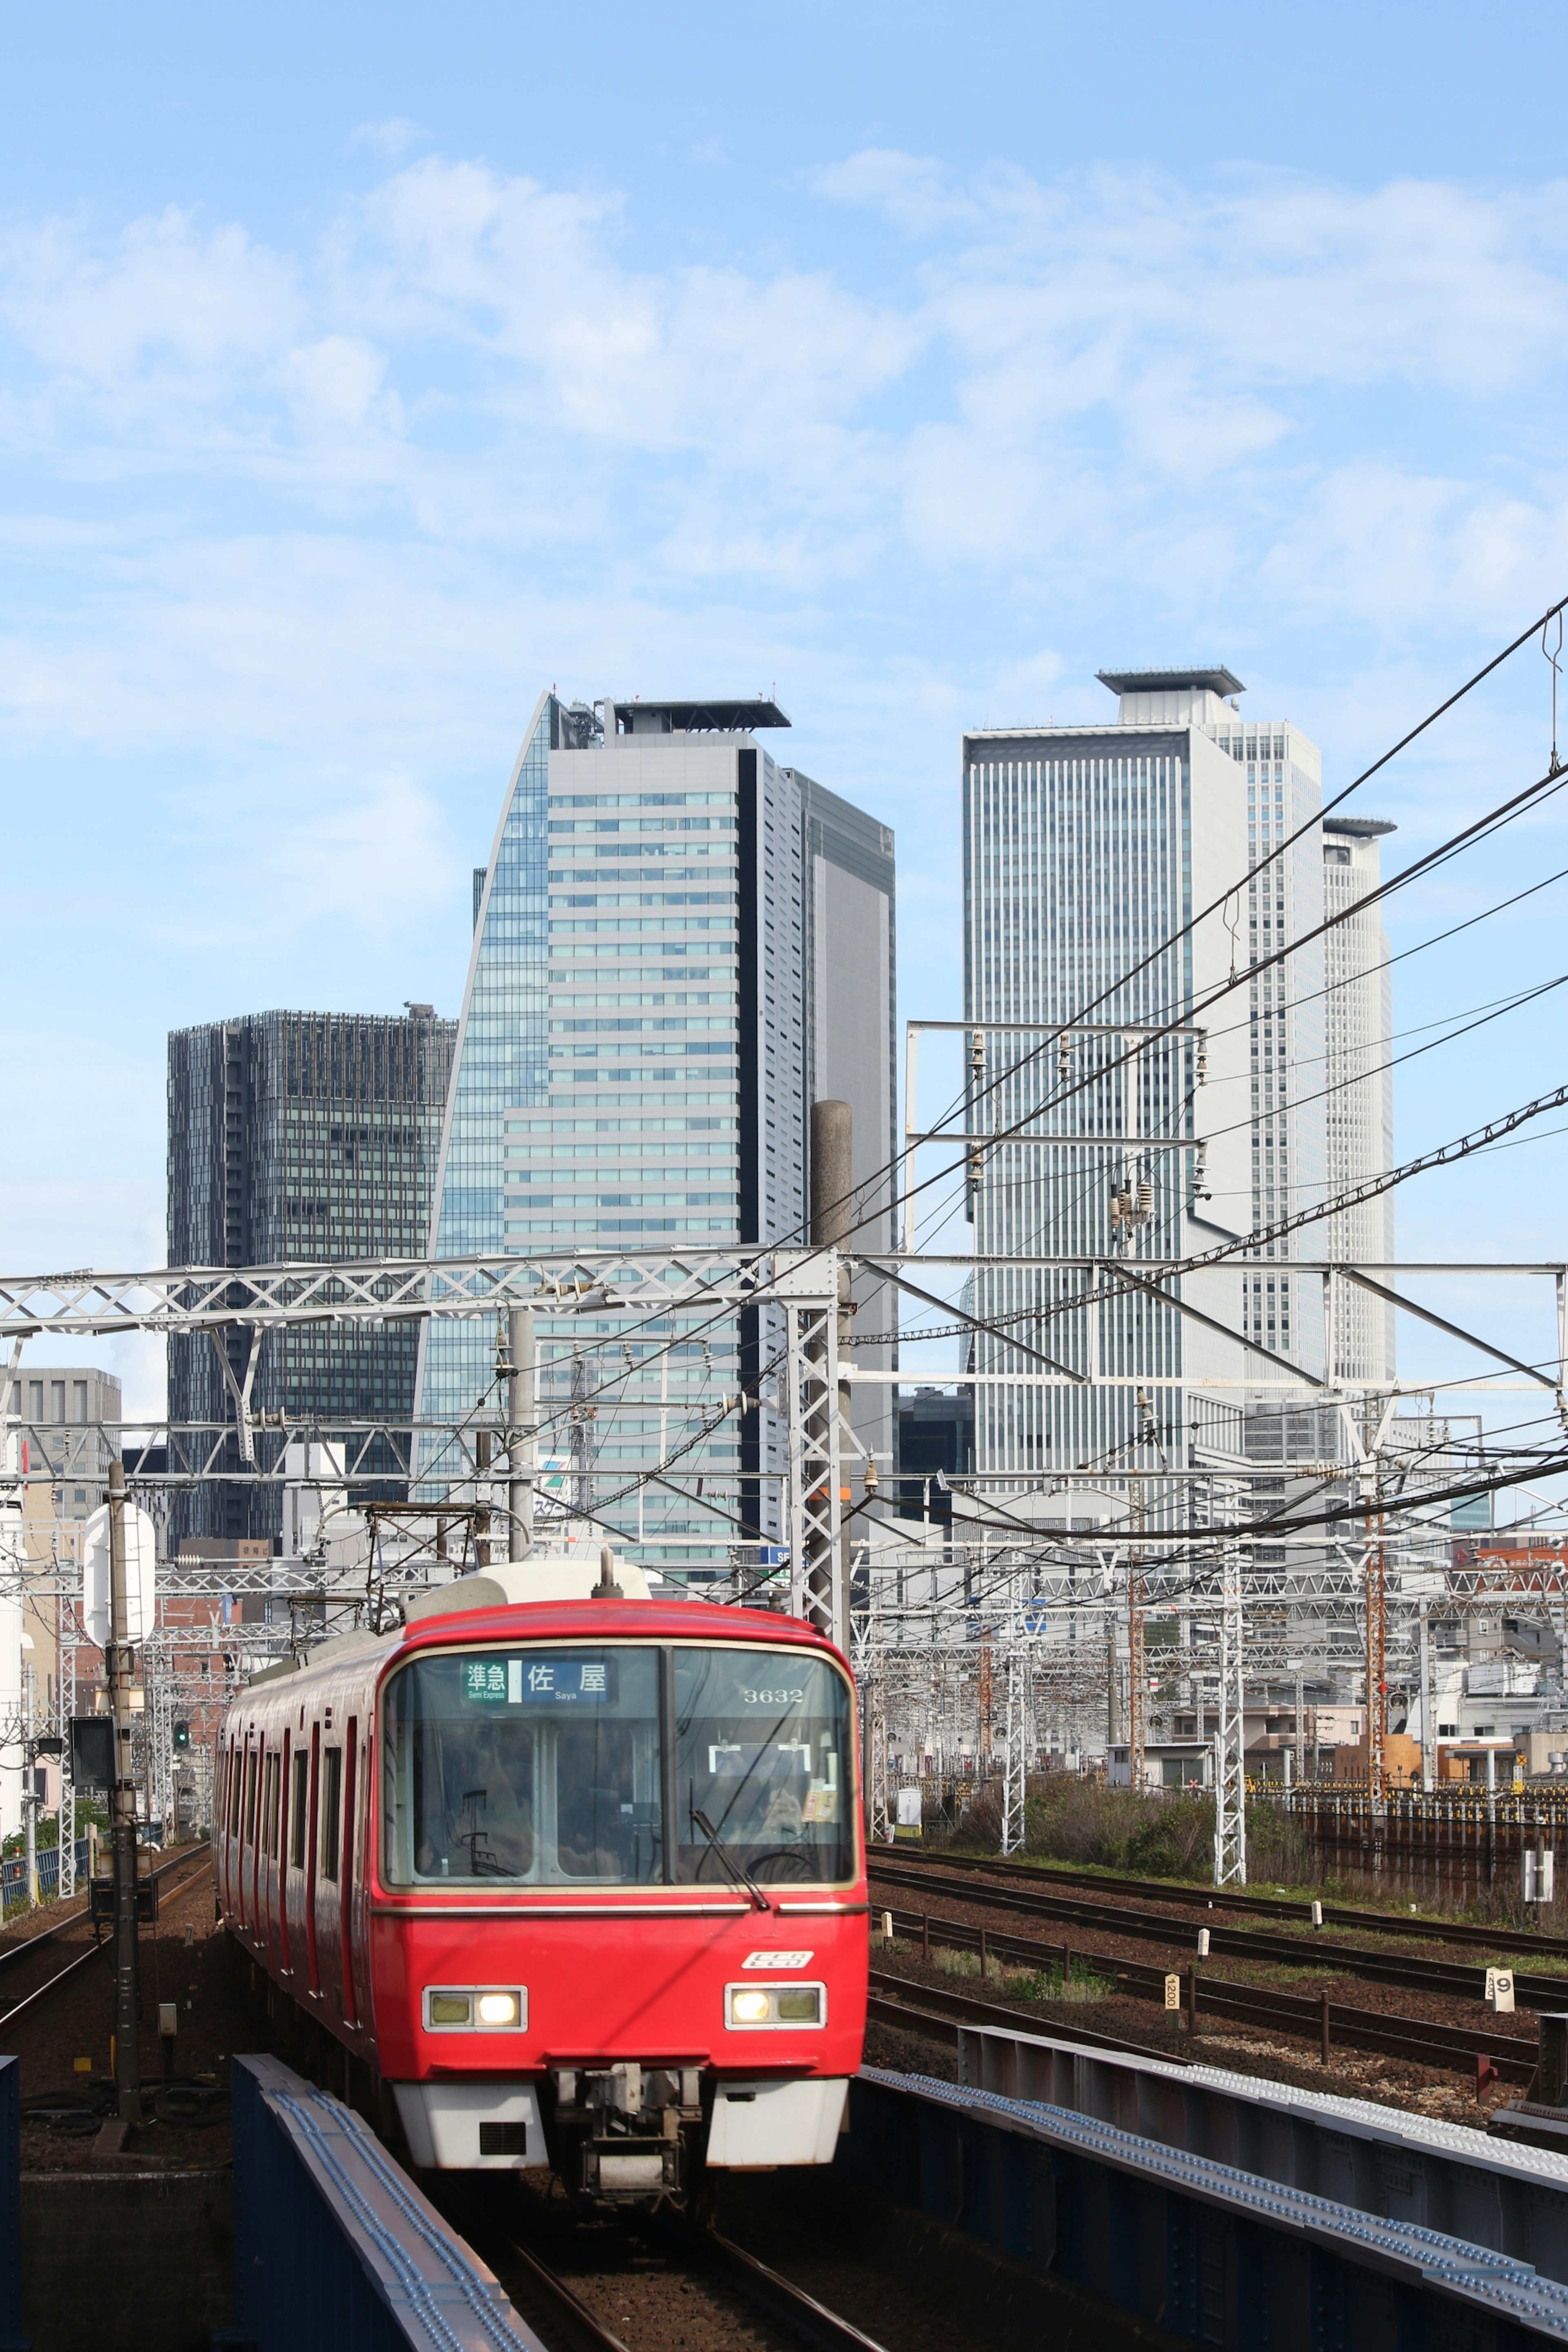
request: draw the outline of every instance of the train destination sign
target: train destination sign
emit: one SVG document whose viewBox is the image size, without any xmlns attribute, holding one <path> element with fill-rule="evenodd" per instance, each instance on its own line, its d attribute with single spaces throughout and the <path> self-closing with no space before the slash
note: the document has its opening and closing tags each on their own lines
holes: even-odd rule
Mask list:
<svg viewBox="0 0 1568 2352">
<path fill-rule="evenodd" d="M 478 1656 L 465 1659 L 462 1669 L 462 1694 L 466 1702 L 494 1705 L 607 1703 L 615 1698 L 613 1664 L 607 1658 L 552 1654 L 543 1656 L 500 1658 Z"/>
</svg>

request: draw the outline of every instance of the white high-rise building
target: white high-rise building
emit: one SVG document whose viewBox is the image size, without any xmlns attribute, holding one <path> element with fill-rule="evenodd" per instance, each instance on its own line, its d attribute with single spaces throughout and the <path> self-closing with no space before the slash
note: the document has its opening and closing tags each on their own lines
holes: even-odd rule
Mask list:
<svg viewBox="0 0 1568 2352">
<path fill-rule="evenodd" d="M 1141 1431 L 1152 1420 L 1171 1465 L 1241 1459 L 1247 1383 L 1323 1370 L 1321 1311 L 1279 1262 L 1321 1252 L 1312 1232 L 1197 1276 L 1161 1278 L 1159 1266 L 1324 1198 L 1328 1087 L 1322 941 L 1315 940 L 1196 1017 L 1213 991 L 1321 923 L 1324 867 L 1314 830 L 1266 868 L 1264 856 L 1319 811 L 1321 774 L 1317 749 L 1290 723 L 1242 719 L 1239 679 L 1221 669 L 1100 673 L 1120 702 L 1112 723 L 977 730 L 963 739 L 966 908 L 966 1019 L 1017 1028 L 984 1030 L 985 1097 L 971 1108 L 970 1130 L 983 1135 L 1026 1120 L 1026 1135 L 984 1154 L 972 1196 L 976 1246 L 975 1311 L 988 1319 L 1038 1305 L 1018 1333 L 1088 1381 L 1054 1383 L 998 1338 L 975 1341 L 977 1470 L 1047 1474 L 1148 1459 Z M 1162 1306 L 1149 1290 L 1101 1298 L 1096 1264 L 1121 1264 L 1211 1318 L 1206 1324 Z M 1186 1033 L 1138 1048 L 1139 1034 L 1175 1019 Z M 1033 1256 L 1078 1257 L 1080 1266 L 1031 1267 Z"/>
<path fill-rule="evenodd" d="M 1330 1198 L 1393 1166 L 1392 1076 L 1388 1063 L 1392 1023 L 1388 940 L 1375 905 L 1350 918 L 1327 935 L 1327 1053 L 1331 1088 L 1327 1107 L 1327 1175 Z M 1393 1307 L 1348 1282 L 1335 1285 L 1332 1351 L 1334 1374 L 1348 1382 L 1386 1383 L 1395 1377 L 1395 1316 Z M 1322 851 L 1326 913 L 1339 913 L 1376 888 L 1381 877 L 1380 838 L 1395 829 L 1388 821 L 1334 815 L 1324 820 Z M 1394 1256 L 1394 1199 L 1391 1192 L 1325 1221 L 1324 1251 L 1331 1259 L 1376 1263 Z"/>
</svg>

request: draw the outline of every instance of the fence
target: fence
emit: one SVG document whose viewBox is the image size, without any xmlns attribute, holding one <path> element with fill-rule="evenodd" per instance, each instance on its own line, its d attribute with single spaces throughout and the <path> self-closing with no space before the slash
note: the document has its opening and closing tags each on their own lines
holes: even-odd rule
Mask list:
<svg viewBox="0 0 1568 2352">
<path fill-rule="evenodd" d="M 0 1914 L 27 1905 L 26 1860 L 22 1854 L 0 1860 Z M 58 1846 L 39 1847 L 37 1855 L 39 1900 L 52 1900 L 58 1892 L 60 1872 L 60 1850 Z M 79 1884 L 86 1880 L 89 1867 L 90 1839 L 82 1836 L 75 1843 L 75 1867 Z"/>
<path fill-rule="evenodd" d="M 1279 1783 L 1251 1784 L 1251 1800 L 1281 1804 L 1309 1838 L 1327 1872 L 1372 1871 L 1429 1892 L 1462 1899 L 1507 1881 L 1518 1883 L 1521 1854 L 1540 1841 L 1555 1847 L 1568 1838 L 1568 1789 L 1534 1785 L 1522 1791 L 1465 1788 L 1449 1790 L 1391 1790 L 1376 1807 L 1365 1784 L 1306 1783 L 1286 1791 Z"/>
</svg>

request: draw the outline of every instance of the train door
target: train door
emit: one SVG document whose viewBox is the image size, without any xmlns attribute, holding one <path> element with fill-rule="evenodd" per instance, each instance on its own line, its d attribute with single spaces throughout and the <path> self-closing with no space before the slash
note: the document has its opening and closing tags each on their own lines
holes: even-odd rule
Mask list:
<svg viewBox="0 0 1568 2352">
<path fill-rule="evenodd" d="M 292 1833 L 290 1767 L 292 1744 L 290 1731 L 284 1729 L 279 1764 L 279 1812 L 276 1891 L 280 1969 L 285 1978 L 291 1973 L 289 1913 L 289 1862 Z"/>
<path fill-rule="evenodd" d="M 344 1888 L 353 1909 L 352 1939 L 355 2017 L 361 2024 L 369 2027 L 374 2021 L 371 1971 L 370 1912 L 372 1864 L 374 1857 L 374 1737 L 371 1720 L 367 1720 L 363 1738 L 359 1743 L 359 1763 L 356 1777 L 355 1867 Z"/>
<path fill-rule="evenodd" d="M 246 1736 L 245 1781 L 239 1869 L 241 1881 L 240 1924 L 253 1930 L 256 1917 L 256 1887 L 258 1803 L 258 1786 L 260 1750 L 259 1744 L 248 1731 Z"/>
<path fill-rule="evenodd" d="M 346 1729 L 342 1818 L 342 1846 L 339 1893 L 342 1947 L 342 1992 L 345 2020 L 351 2024 L 357 2023 L 359 2014 L 354 1979 L 355 1937 L 353 1928 L 358 1782 L 358 1717 L 350 1717 Z"/>
<path fill-rule="evenodd" d="M 322 1983 L 341 2012 L 343 2006 L 342 1877 L 343 1811 L 343 1749 L 340 1744 L 323 1744 L 321 1758 L 321 1785 L 317 1883 L 314 1910 L 317 1953 Z"/>
<path fill-rule="evenodd" d="M 319 1845 L 321 1728 L 319 1723 L 312 1725 L 309 1765 L 305 1902 L 306 1937 L 310 1991 L 314 1995 L 320 1992 L 316 1913 Z"/>
<path fill-rule="evenodd" d="M 297 1969 L 301 1934 L 309 1935 L 308 1919 L 301 1916 L 309 1843 L 310 1789 L 310 1754 L 298 1737 L 292 1742 L 289 1759 L 284 1911 L 286 1948 L 290 1974 Z"/>
<path fill-rule="evenodd" d="M 227 1745 L 226 1765 L 222 1891 L 225 1911 L 232 1915 L 237 1911 L 239 1896 L 239 1832 L 241 1814 L 243 1771 L 241 1745 L 231 1733 Z"/>
</svg>

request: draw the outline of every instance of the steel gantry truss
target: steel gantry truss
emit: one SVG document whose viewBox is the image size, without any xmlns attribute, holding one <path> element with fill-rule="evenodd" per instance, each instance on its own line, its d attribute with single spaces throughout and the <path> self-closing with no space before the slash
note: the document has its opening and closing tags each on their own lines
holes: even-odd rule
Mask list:
<svg viewBox="0 0 1568 2352">
<path fill-rule="evenodd" d="M 580 1318 L 588 1349 L 625 1343 L 628 1370 L 614 1409 L 647 1408 L 628 1343 L 641 1322 L 687 1333 L 759 1309 L 766 1365 L 756 1392 L 721 1401 L 723 1412 L 760 1412 L 773 1420 L 752 1469 L 708 1480 L 740 1501 L 747 1479 L 770 1491 L 769 1517 L 787 1553 L 789 1605 L 856 1649 L 878 1728 L 865 1763 L 878 1820 L 890 1804 L 887 1756 L 895 1710 L 912 1705 L 933 1725 L 951 1702 L 933 1666 L 963 1659 L 974 1682 L 976 1757 L 988 1752 L 993 1638 L 1007 1681 L 1003 1838 L 1021 1837 L 1025 1784 L 1042 1693 L 1072 1706 L 1098 1682 L 1103 1712 L 1109 1626 L 1125 1620 L 1130 1673 L 1131 1778 L 1138 1780 L 1148 1733 L 1150 1629 L 1180 1629 L 1182 1673 L 1215 1692 L 1215 1878 L 1245 1878 L 1244 1699 L 1246 1684 L 1299 1671 L 1302 1651 L 1343 1668 L 1359 1651 L 1369 1675 L 1369 1711 L 1381 1727 L 1382 1685 L 1411 1671 L 1414 1615 L 1403 1591 L 1407 1572 L 1442 1565 L 1445 1607 L 1467 1605 L 1465 1580 L 1412 1515 L 1421 1492 L 1403 1492 L 1383 1440 L 1397 1396 L 1431 1394 L 1429 1383 L 1401 1383 L 1371 1400 L 1250 1345 L 1244 1379 L 1189 1381 L 1194 1389 L 1279 1390 L 1341 1412 L 1351 1459 L 1267 1466 L 1321 1477 L 1351 1498 L 1345 1524 L 1304 1534 L 1261 1527 L 1252 1541 L 1237 1529 L 1253 1463 L 1070 1474 L 1065 1484 L 1123 1489 L 1129 1507 L 1102 1541 L 1053 1544 L 1046 1535 L 949 1532 L 929 1546 L 858 1545 L 869 1598 L 856 1626 L 844 1504 L 859 1452 L 843 1410 L 853 1381 L 900 1377 L 854 1365 L 846 1343 L 842 1271 L 852 1268 L 941 1306 L 906 1270 L 1002 1265 L 1080 1276 L 1085 1298 L 1152 1288 L 1181 1316 L 1226 1330 L 1173 1289 L 1181 1265 L 1097 1256 L 954 1257 L 745 1247 L 667 1251 L 545 1251 L 536 1255 L 112 1274 L 89 1269 L 0 1280 L 0 1346 L 35 1337 L 249 1331 L 251 1368 L 263 1332 L 310 1323 L 492 1318 L 531 1308 L 556 1336 Z M 142 1491 L 235 1478 L 235 1440 L 247 1480 L 289 1482 L 289 1450 L 322 1442 L 319 1419 L 252 1413 L 248 1377 L 230 1378 L 233 1423 L 145 1428 L 140 1454 L 119 1427 L 111 1438 Z M 1561 1398 L 1559 1360 L 1532 1366 L 1389 1287 L 1395 1275 L 1543 1276 L 1554 1283 L 1560 1360 L 1568 1332 L 1568 1276 L 1563 1265 L 1343 1265 L 1275 1257 L 1268 1270 L 1321 1278 L 1328 1328 L 1338 1280 L 1358 1285 L 1482 1352 L 1489 1368 L 1475 1389 L 1525 1386 Z M 449 1483 L 518 1478 L 503 1429 L 501 1463 L 484 1464 L 490 1431 L 348 1420 L 333 1430 L 345 1453 L 331 1481 L 361 1513 L 389 1477 L 421 1478 L 421 1439 L 439 1433 Z M 180 1562 L 163 1589 L 278 1594 L 324 1606 L 345 1599 L 316 1565 L 199 1568 Z M 23 1423 L 12 1387 L 0 1395 L 1 1439 L 33 1435 L 34 1478 L 99 1477 L 108 1429 Z M 995 1334 L 1021 1370 L 959 1374 L 976 1389 L 1085 1382 L 1019 1332 Z M 1039 1488 L 1038 1475 L 971 1484 L 979 1504 Z M 5 1445 L 0 1488 L 19 1484 L 18 1446 Z M 169 1778 L 156 1709 L 149 1727 L 161 1785 Z M 1098 1370 L 1101 1385 L 1142 1386 L 1148 1376 Z M 284 1633 L 246 1627 L 247 1647 L 282 1643 Z M 166 1450 L 166 1467 L 145 1460 L 153 1443 Z M 671 1402 L 662 1362 L 658 1403 Z"/>
</svg>

